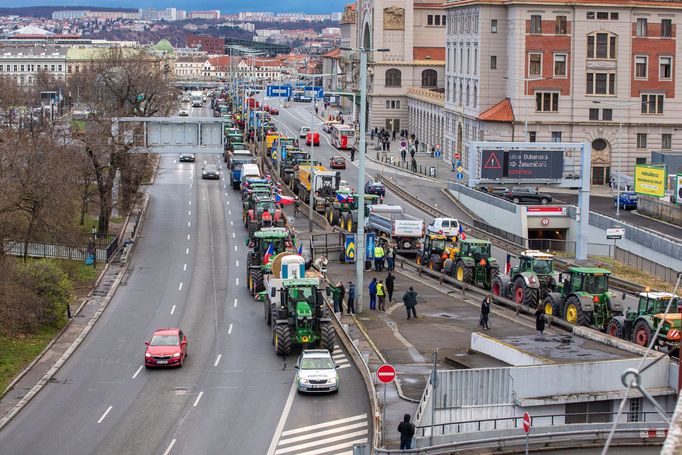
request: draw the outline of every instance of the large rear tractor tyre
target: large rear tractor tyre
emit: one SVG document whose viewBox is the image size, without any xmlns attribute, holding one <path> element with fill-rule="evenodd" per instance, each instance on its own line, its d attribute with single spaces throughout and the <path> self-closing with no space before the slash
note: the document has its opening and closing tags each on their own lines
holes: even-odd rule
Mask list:
<svg viewBox="0 0 682 455">
<path fill-rule="evenodd" d="M 505 294 L 504 284 L 500 277 L 498 276 L 492 281 L 491 290 L 491 291 L 494 296 L 507 298 L 506 297 L 506 292 Z"/>
<path fill-rule="evenodd" d="M 254 296 L 261 292 L 265 290 L 263 275 L 263 272 L 260 270 L 256 270 L 252 272 L 252 278 L 253 294 Z"/>
<path fill-rule="evenodd" d="M 264 317 L 267 325 L 270 326 L 272 322 L 271 316 L 272 316 L 270 305 L 270 304 L 267 299 L 263 302 L 264 310 Z"/>
<path fill-rule="evenodd" d="M 528 287 L 523 277 L 520 276 L 516 278 L 514 285 L 514 289 L 513 294 L 515 302 L 531 308 L 536 308 L 539 303 L 539 290 Z"/>
<path fill-rule="evenodd" d="M 647 347 L 651 341 L 652 335 L 652 330 L 648 323 L 645 320 L 641 319 L 635 324 L 631 341 L 640 346 Z"/>
<path fill-rule="evenodd" d="M 281 356 L 285 356 L 290 354 L 291 350 L 291 340 L 290 329 L 287 324 L 276 324 L 274 330 L 274 341 L 275 351 L 277 355 Z"/>
<path fill-rule="evenodd" d="M 490 271 L 490 278 L 487 284 L 487 289 L 491 289 L 493 281 L 494 282 L 495 281 L 499 274 L 499 268 L 497 267 L 492 267 Z"/>
<path fill-rule="evenodd" d="M 623 328 L 621 322 L 617 319 L 611 318 L 608 322 L 606 326 L 606 333 L 611 336 L 621 339 L 623 334 Z"/>
<path fill-rule="evenodd" d="M 440 258 L 436 255 L 432 255 L 430 259 L 429 258 L 428 268 L 433 271 L 440 272 L 442 268 L 442 263 Z"/>
<path fill-rule="evenodd" d="M 523 277 L 517 277 L 514 282 L 513 289 L 513 299 L 516 304 L 519 305 L 523 304 L 525 299 L 525 289 L 526 285 Z"/>
<path fill-rule="evenodd" d="M 473 283 L 473 268 L 466 266 L 463 261 L 458 261 L 455 267 L 455 278 L 460 281 L 469 284 Z"/>
<path fill-rule="evenodd" d="M 337 225 L 339 223 L 340 215 L 338 211 L 334 209 L 331 209 L 330 213 L 329 224 L 333 226 Z"/>
<path fill-rule="evenodd" d="M 545 298 L 543 302 L 544 307 L 544 311 L 547 316 L 552 316 L 558 318 L 563 317 L 562 309 L 563 303 L 561 294 L 555 293 L 549 293 Z"/>
<path fill-rule="evenodd" d="M 591 321 L 591 312 L 587 312 L 583 310 L 580 300 L 575 295 L 571 295 L 566 299 L 563 314 L 566 321 L 579 326 L 589 326 Z"/>
<path fill-rule="evenodd" d="M 353 221 L 353 219 L 350 215 L 347 220 L 346 229 L 349 232 L 355 232 L 356 229 L 355 224 Z"/>
<path fill-rule="evenodd" d="M 336 335 L 333 326 L 330 322 L 326 322 L 321 324 L 321 330 L 320 347 L 327 350 L 331 353 L 333 353 L 336 342 Z"/>
</svg>

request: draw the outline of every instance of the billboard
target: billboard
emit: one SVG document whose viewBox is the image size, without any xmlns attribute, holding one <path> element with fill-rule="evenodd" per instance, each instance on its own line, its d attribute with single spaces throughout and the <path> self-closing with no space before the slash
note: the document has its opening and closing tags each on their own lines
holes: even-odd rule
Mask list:
<svg viewBox="0 0 682 455">
<path fill-rule="evenodd" d="M 682 206 L 682 174 L 678 174 L 677 176 L 676 174 L 676 192 L 675 192 L 677 204 Z"/>
<path fill-rule="evenodd" d="M 534 179 L 557 180 L 563 177 L 563 151 L 527 150 L 487 150 L 483 149 L 481 155 L 481 179 L 500 179 L 505 178 L 522 180 L 527 179 Z"/>
<path fill-rule="evenodd" d="M 667 176 L 666 167 L 662 166 L 636 165 L 635 168 L 635 193 L 655 197 L 664 197 L 665 193 Z"/>
</svg>

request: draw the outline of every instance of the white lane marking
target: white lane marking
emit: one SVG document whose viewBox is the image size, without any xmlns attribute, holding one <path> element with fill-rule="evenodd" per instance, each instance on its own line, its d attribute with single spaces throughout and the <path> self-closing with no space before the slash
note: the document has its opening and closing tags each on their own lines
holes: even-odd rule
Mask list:
<svg viewBox="0 0 682 455">
<path fill-rule="evenodd" d="M 226 191 L 225 196 L 228 196 L 228 194 Z M 227 201 L 228 203 L 229 206 L 229 201 Z"/>
<path fill-rule="evenodd" d="M 338 450 L 343 449 L 352 448 L 353 445 L 358 444 L 363 444 L 367 443 L 368 439 L 366 438 L 362 438 L 350 441 L 345 441 L 341 443 L 334 445 L 325 447 L 321 449 L 315 449 L 311 451 L 303 452 L 297 452 L 297 455 L 318 455 L 324 453 L 334 452 Z M 286 453 L 288 452 L 278 450 L 276 454 Z M 298 447 L 297 447 L 292 448 L 297 451 Z"/>
<path fill-rule="evenodd" d="M 186 254 L 189 254 L 189 248 L 186 248 Z"/>
<path fill-rule="evenodd" d="M 222 355 L 223 354 L 219 354 L 216 359 L 214 363 L 214 367 L 218 365 L 221 359 Z"/>
<path fill-rule="evenodd" d="M 187 234 L 187 240 L 190 240 L 190 234 Z"/>
<path fill-rule="evenodd" d="M 143 367 L 143 365 L 140 365 L 132 377 L 132 379 L 135 379 L 138 375 L 142 369 Z"/>
<path fill-rule="evenodd" d="M 228 335 L 231 334 L 233 326 L 233 324 L 230 324 L 228 330 Z"/>
<path fill-rule="evenodd" d="M 230 225 L 233 226 L 233 220 L 230 220 Z"/>
<path fill-rule="evenodd" d="M 174 159 L 173 162 L 175 164 L 178 162 Z"/>
<path fill-rule="evenodd" d="M 236 251 L 238 251 L 238 249 L 237 245 L 234 245 L 235 252 Z"/>
<path fill-rule="evenodd" d="M 347 423 L 367 418 L 367 414 L 362 414 L 354 416 L 340 419 L 298 428 L 286 431 L 281 434 L 281 436 L 288 436 L 303 433 L 307 431 L 328 427 L 344 423 Z"/>
<path fill-rule="evenodd" d="M 192 201 L 189 201 L 189 205 L 191 206 L 192 205 Z"/>
<path fill-rule="evenodd" d="M 188 227 L 192 226 L 191 225 L 191 223 L 189 220 L 188 222 Z"/>
<path fill-rule="evenodd" d="M 163 455 L 168 455 L 173 447 L 176 441 L 176 439 L 172 439 L 169 445 L 165 451 L 164 451 Z"/>
<path fill-rule="evenodd" d="M 234 261 L 236 262 L 236 267 L 239 267 L 239 261 L 238 260 Z"/>
<path fill-rule="evenodd" d="M 203 395 L 204 392 L 202 390 L 197 397 L 193 405 L 193 407 L 196 407 L 198 404 Z"/>
<path fill-rule="evenodd" d="M 294 437 L 286 439 L 281 439 L 278 445 L 284 445 L 296 442 L 303 441 L 307 439 L 318 438 L 324 436 L 331 435 L 335 433 L 345 432 L 349 430 L 352 430 L 360 428 L 367 427 L 368 423 L 366 420 L 348 425 L 341 426 L 326 430 L 322 431 L 316 431 L 312 433 Z M 365 432 L 366 435 L 366 429 Z"/>
<path fill-rule="evenodd" d="M 171 310 L 170 313 L 172 315 L 173 315 L 176 308 L 176 305 L 173 305 Z"/>
<path fill-rule="evenodd" d="M 230 205 L 230 201 L 228 199 L 227 203 L 228 207 Z M 227 197 L 227 192 L 226 195 Z"/>
<path fill-rule="evenodd" d="M 183 284 L 184 283 L 180 282 L 178 290 L 181 291 L 183 286 Z"/>
<path fill-rule="evenodd" d="M 191 210 L 189 210 L 188 213 L 189 216 L 191 216 Z"/>
<path fill-rule="evenodd" d="M 236 234 L 233 232 L 232 234 L 233 238 L 236 238 Z"/>
<path fill-rule="evenodd" d="M 237 307 L 238 302 L 236 297 L 234 300 L 234 307 Z"/>
<path fill-rule="evenodd" d="M 106 417 L 111 410 L 112 408 L 112 406 L 109 406 L 107 409 L 99 419 L 97 422 L 98 424 L 102 422 Z"/>
<path fill-rule="evenodd" d="M 228 210 L 228 214 L 231 215 L 231 210 Z"/>
<path fill-rule="evenodd" d="M 350 368 L 351 366 L 350 362 L 349 364 L 340 365 L 339 368 L 339 369 Z"/>
<path fill-rule="evenodd" d="M 187 267 L 187 264 L 184 264 L 183 269 L 183 271 L 186 271 Z"/>
<path fill-rule="evenodd" d="M 237 277 L 235 280 L 235 283 L 238 287 L 239 283 L 239 279 Z"/>
<path fill-rule="evenodd" d="M 283 429 L 291 409 L 297 388 L 296 382 L 292 382 L 292 385 L 288 396 L 281 416 L 276 428 L 268 450 L 266 455 L 274 455 L 277 445 L 282 434 Z"/>
<path fill-rule="evenodd" d="M 207 162 L 208 161 L 204 160 L 204 164 L 207 164 Z"/>
<path fill-rule="evenodd" d="M 189 186 L 191 190 L 192 185 L 191 181 L 189 185 Z"/>
</svg>

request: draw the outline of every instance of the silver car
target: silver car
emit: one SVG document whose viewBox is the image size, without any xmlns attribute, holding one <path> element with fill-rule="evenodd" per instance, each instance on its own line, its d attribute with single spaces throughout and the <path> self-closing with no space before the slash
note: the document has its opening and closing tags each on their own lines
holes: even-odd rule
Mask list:
<svg viewBox="0 0 682 455">
<path fill-rule="evenodd" d="M 299 393 L 308 392 L 330 392 L 334 393 L 338 392 L 339 386 L 339 376 L 337 371 L 339 367 L 334 361 L 329 351 L 325 349 L 313 349 L 311 350 L 304 350 L 298 359 L 295 369 L 297 370 L 296 377 L 296 382 Z"/>
</svg>

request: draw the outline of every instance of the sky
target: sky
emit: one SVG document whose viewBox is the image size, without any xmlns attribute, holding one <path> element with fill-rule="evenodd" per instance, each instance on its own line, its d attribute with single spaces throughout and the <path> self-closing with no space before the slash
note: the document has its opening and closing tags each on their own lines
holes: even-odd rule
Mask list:
<svg viewBox="0 0 682 455">
<path fill-rule="evenodd" d="M 302 12 L 311 13 L 322 13 L 341 12 L 345 3 L 351 3 L 353 0 L 324 0 L 320 1 L 302 0 L 257 1 L 251 0 L 118 0 L 114 2 L 110 0 L 21 0 L 17 2 L 10 0 L 0 0 L 0 7 L 19 6 L 97 6 L 106 7 L 114 5 L 118 7 L 129 8 L 143 8 L 150 7 L 157 8 L 174 7 L 187 10 L 199 10 L 218 9 L 225 13 L 234 13 L 242 11 Z"/>
</svg>

